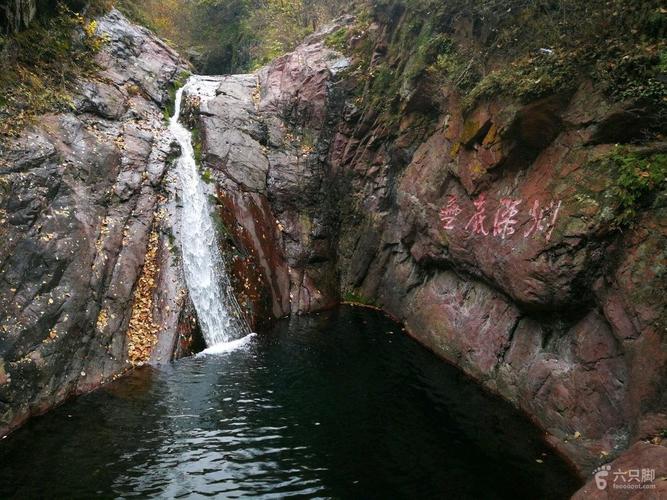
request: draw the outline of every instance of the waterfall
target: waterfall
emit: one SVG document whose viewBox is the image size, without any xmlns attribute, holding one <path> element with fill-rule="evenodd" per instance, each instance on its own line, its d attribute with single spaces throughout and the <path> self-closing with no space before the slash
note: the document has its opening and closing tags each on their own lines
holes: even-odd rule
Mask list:
<svg viewBox="0 0 667 500">
<path fill-rule="evenodd" d="M 184 87 L 180 88 L 176 94 L 174 115 L 170 120 L 169 129 L 180 145 L 181 149 L 181 156 L 178 161 L 177 170 L 181 186 L 180 235 L 185 280 L 196 311 L 204 338 L 209 347 L 235 340 L 250 334 L 250 330 L 242 316 L 240 307 L 234 295 L 219 249 L 207 193 L 197 168 L 190 131 L 179 122 L 183 92 L 194 90 L 199 82 L 209 89 L 203 89 L 202 96 L 211 96 L 210 85 L 214 80 L 204 80 L 198 77 L 191 77 Z"/>
</svg>

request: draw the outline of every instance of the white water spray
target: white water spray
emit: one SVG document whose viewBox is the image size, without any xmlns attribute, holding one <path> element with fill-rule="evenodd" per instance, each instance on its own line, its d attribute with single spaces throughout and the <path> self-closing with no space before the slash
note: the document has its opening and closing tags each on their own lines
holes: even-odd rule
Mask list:
<svg viewBox="0 0 667 500">
<path fill-rule="evenodd" d="M 209 348 L 221 344 L 249 335 L 250 331 L 241 314 L 241 310 L 236 300 L 219 250 L 207 194 L 197 169 L 190 131 L 180 124 L 181 105 L 184 92 L 197 88 L 201 97 L 211 97 L 211 84 L 220 85 L 214 80 L 191 77 L 184 87 L 180 88 L 176 94 L 174 115 L 170 120 L 169 128 L 181 147 L 181 156 L 178 161 L 177 170 L 181 185 L 181 198 L 182 204 L 180 226 L 180 236 L 186 284 L 197 314 L 204 338 Z"/>
</svg>

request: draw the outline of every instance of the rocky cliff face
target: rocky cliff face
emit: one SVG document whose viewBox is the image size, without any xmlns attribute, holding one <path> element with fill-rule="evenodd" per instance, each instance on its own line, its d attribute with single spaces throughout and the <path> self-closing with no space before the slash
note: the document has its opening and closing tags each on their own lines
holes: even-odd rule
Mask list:
<svg viewBox="0 0 667 500">
<path fill-rule="evenodd" d="M 8 0 L 0 4 L 0 28 L 5 33 L 17 32 L 26 27 L 31 23 L 37 14 L 37 0 Z"/>
<path fill-rule="evenodd" d="M 100 20 L 99 29 L 109 40 L 97 58 L 101 70 L 95 79 L 80 81 L 71 112 L 43 116 L 16 139 L 5 139 L 0 145 L 0 398 L 0 434 L 4 434 L 31 415 L 45 410 L 72 394 L 87 391 L 153 355 L 153 361 L 172 359 L 182 305 L 187 301 L 171 242 L 173 188 L 167 173 L 174 154 L 161 112 L 168 100 L 172 81 L 187 67 L 178 55 L 147 31 L 132 25 L 115 11 Z M 181 334 L 188 326 L 181 321 Z"/>
<path fill-rule="evenodd" d="M 309 38 L 296 50 L 252 75 L 225 76 L 212 96 L 188 96 L 186 118 L 194 130 L 204 179 L 215 183 L 220 244 L 227 255 L 241 304 L 254 327 L 272 318 L 324 309 L 344 300 L 374 304 L 404 322 L 410 335 L 528 413 L 548 434 L 550 441 L 584 471 L 667 427 L 665 387 L 667 361 L 664 271 L 667 233 L 663 192 L 632 228 L 612 229 L 617 204 L 606 160 L 617 142 L 630 142 L 647 113 L 632 102 L 612 103 L 588 81 L 581 81 L 576 90 L 527 102 L 495 95 L 466 108 L 455 89 L 404 88 L 405 102 L 397 121 L 388 124 L 374 106 L 362 106 L 350 60 L 324 42 L 354 20 L 349 17 Z M 100 77 L 80 83 L 72 112 L 44 116 L 23 134 L 0 145 L 0 266 L 0 434 L 67 397 L 94 387 L 140 362 L 169 360 L 196 330 L 173 244 L 178 192 L 168 172 L 173 152 L 162 115 L 172 83 L 186 67 L 176 54 L 155 38 L 112 11 L 98 26 L 110 39 L 99 56 Z M 380 42 L 373 51 L 372 64 L 379 67 L 387 51 Z M 644 144 L 643 151 L 665 151 L 663 143 Z"/>
<path fill-rule="evenodd" d="M 331 26 L 311 38 L 294 53 L 281 58 L 257 74 L 226 76 L 213 98 L 191 99 L 189 105 L 194 109 L 193 125 L 202 145 L 202 168 L 216 183 L 218 190 L 217 202 L 223 243 L 236 278 L 238 294 L 252 324 L 294 313 L 304 313 L 332 306 L 338 301 L 338 283 L 336 259 L 336 238 L 339 221 L 335 208 L 339 198 L 332 196 L 325 141 L 334 131 L 337 117 L 329 115 L 329 87 L 332 75 L 346 68 L 350 61 L 324 45 L 323 38 L 335 28 Z M 294 128 L 289 123 L 289 115 L 308 124 Z"/>
<path fill-rule="evenodd" d="M 445 89 L 438 101 L 415 88 L 393 130 L 380 119 L 376 108 L 360 108 L 352 92 L 356 83 L 344 70 L 350 62 L 323 43 L 338 27 L 330 27 L 254 75 L 227 77 L 211 100 L 190 101 L 203 146 L 203 167 L 216 182 L 225 247 L 233 256 L 239 292 L 249 315 L 258 318 L 316 311 L 344 299 L 372 303 L 404 322 L 413 337 L 528 413 L 548 434 L 549 440 L 584 472 L 639 440 L 658 435 L 666 425 L 665 265 L 667 232 L 664 196 L 642 214 L 633 229 L 613 230 L 612 174 L 603 165 L 615 144 L 633 131 L 643 112 L 631 102 L 612 104 L 586 80 L 572 93 L 553 95 L 525 104 L 511 98 L 493 97 L 465 110 L 455 89 Z M 380 64 L 384 51 L 378 46 L 373 57 Z M 663 150 L 664 143 L 644 147 Z"/>
</svg>

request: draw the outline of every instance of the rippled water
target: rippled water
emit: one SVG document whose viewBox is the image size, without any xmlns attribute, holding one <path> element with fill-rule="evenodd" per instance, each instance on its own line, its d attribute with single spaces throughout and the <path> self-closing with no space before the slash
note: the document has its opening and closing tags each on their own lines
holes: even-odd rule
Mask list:
<svg viewBox="0 0 667 500">
<path fill-rule="evenodd" d="M 290 496 L 352 498 L 567 498 L 579 484 L 560 459 L 545 446 L 535 428 L 505 404 L 487 394 L 399 331 L 400 327 L 375 312 L 345 307 L 328 313 L 279 323 L 272 332 L 254 337 L 245 347 L 221 355 L 186 359 L 160 370 L 144 369 L 104 389 L 71 402 L 32 422 L 0 443 L 0 497 L 198 497 L 208 496 L 281 498 Z"/>
</svg>

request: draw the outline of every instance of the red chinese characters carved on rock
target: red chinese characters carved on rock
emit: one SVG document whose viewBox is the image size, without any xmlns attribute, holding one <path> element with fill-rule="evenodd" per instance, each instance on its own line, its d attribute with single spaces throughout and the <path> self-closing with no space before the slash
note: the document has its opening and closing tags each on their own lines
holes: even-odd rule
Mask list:
<svg viewBox="0 0 667 500">
<path fill-rule="evenodd" d="M 484 194 L 481 194 L 473 203 L 475 207 L 475 212 L 465 227 L 465 231 L 472 231 L 473 234 L 481 234 L 485 236 L 488 235 L 488 231 L 485 229 L 484 224 L 486 217 L 485 212 L 486 198 Z"/>
<path fill-rule="evenodd" d="M 449 195 L 446 206 L 441 209 L 440 214 L 440 220 L 441 220 L 443 229 L 448 230 L 454 229 L 454 223 L 457 217 L 462 211 L 458 203 L 457 196 L 455 195 Z"/>
<path fill-rule="evenodd" d="M 562 205 L 562 201 L 552 201 L 542 207 L 539 199 L 535 200 L 529 210 L 528 219 L 522 223 L 519 218 L 520 214 L 519 206 L 523 203 L 522 199 L 501 198 L 493 220 L 492 235 L 504 240 L 517 233 L 517 229 L 522 225 L 527 226 L 521 235 L 525 238 L 543 234 L 548 242 L 551 237 Z M 464 228 L 465 232 L 475 235 L 488 236 L 489 232 L 486 226 L 486 210 L 487 198 L 483 192 L 473 202 L 475 211 L 468 221 Z M 446 204 L 438 213 L 444 230 L 451 230 L 456 229 L 456 223 L 459 216 L 463 211 L 456 195 L 449 195 Z"/>
<path fill-rule="evenodd" d="M 533 206 L 530 210 L 530 224 L 525 233 L 524 232 L 524 237 L 528 237 L 532 234 L 545 233 L 547 242 L 550 240 L 562 203 L 561 201 L 555 202 L 553 201 L 547 206 L 541 209 L 539 200 L 535 200 Z"/>
<path fill-rule="evenodd" d="M 518 221 L 514 218 L 519 212 L 517 207 L 522 203 L 522 200 L 514 200 L 507 198 L 505 198 L 500 201 L 500 205 L 496 212 L 494 220 L 493 233 L 494 236 L 500 236 L 502 240 L 515 233 L 515 226 Z"/>
</svg>

